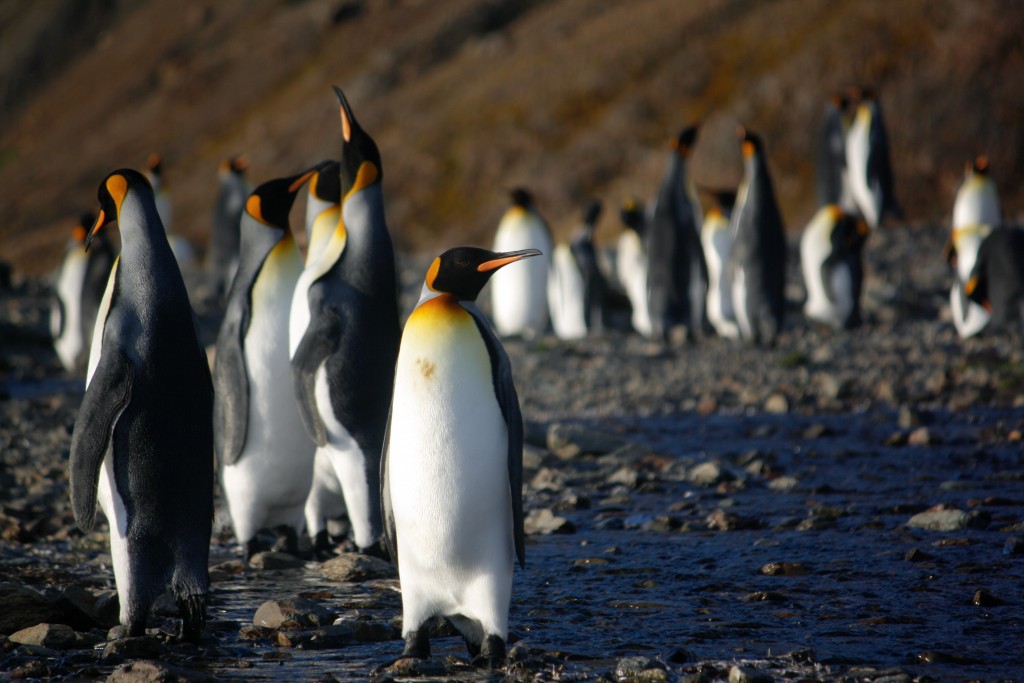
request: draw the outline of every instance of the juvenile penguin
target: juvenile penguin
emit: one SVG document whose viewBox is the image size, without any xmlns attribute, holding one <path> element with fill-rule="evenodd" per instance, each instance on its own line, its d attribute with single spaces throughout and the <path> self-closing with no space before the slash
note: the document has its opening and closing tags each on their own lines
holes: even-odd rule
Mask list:
<svg viewBox="0 0 1024 683">
<path fill-rule="evenodd" d="M 707 289 L 707 270 L 699 235 L 702 218 L 700 205 L 693 184 L 688 175 L 687 162 L 697 135 L 697 126 L 688 126 L 672 140 L 669 163 L 652 210 L 651 221 L 646 236 L 648 302 L 653 338 L 667 340 L 672 328 L 680 325 L 686 328 L 689 336 L 699 335 L 703 331 L 704 305 Z"/>
<path fill-rule="evenodd" d="M 819 209 L 801 235 L 800 246 L 801 267 L 807 293 L 803 311 L 807 317 L 837 329 L 850 328 L 859 323 L 859 301 L 863 280 L 863 268 L 862 253 L 868 230 L 864 221 L 846 213 L 837 205 L 831 204 Z"/>
<path fill-rule="evenodd" d="M 606 284 L 600 269 L 594 243 L 594 231 L 602 210 L 601 202 L 594 200 L 586 208 L 582 224 L 571 237 L 569 243 L 562 243 L 556 246 L 551 261 L 551 270 L 548 281 L 548 301 L 553 329 L 558 337 L 567 340 L 584 338 L 590 331 L 601 332 L 604 322 Z"/>
<path fill-rule="evenodd" d="M 496 330 L 502 337 L 519 336 L 530 338 L 544 333 L 548 323 L 547 281 L 550 267 L 549 256 L 552 252 L 552 241 L 550 229 L 536 208 L 531 193 L 522 187 L 511 190 L 511 205 L 504 214 L 497 229 L 493 249 L 499 252 L 535 248 L 541 251 L 543 255 L 519 268 L 495 274 L 490 284 L 492 315 Z"/>
<path fill-rule="evenodd" d="M 169 187 L 163 173 L 163 158 L 158 153 L 152 153 L 148 158 L 144 174 L 153 188 L 154 192 L 157 211 L 166 232 L 168 241 L 180 268 L 184 269 L 192 266 L 195 258 L 195 252 L 190 242 L 182 236 L 175 234 L 173 227 L 173 206 Z"/>
<path fill-rule="evenodd" d="M 398 318 L 397 283 L 394 252 L 385 219 L 382 186 L 383 171 L 378 147 L 357 121 L 341 89 L 334 88 L 338 99 L 343 142 L 340 160 L 341 214 L 332 237 L 317 258 L 306 266 L 296 285 L 290 327 L 291 359 L 295 389 L 303 422 L 317 445 L 317 459 L 328 458 L 342 490 L 356 546 L 367 552 L 382 552 L 379 466 L 401 333 Z"/>
<path fill-rule="evenodd" d="M 724 338 L 735 339 L 739 337 L 739 330 L 736 323 L 734 310 L 725 270 L 732 244 L 732 237 L 729 221 L 735 201 L 735 191 L 716 191 L 714 195 L 714 203 L 707 211 L 701 227 L 701 241 L 708 274 L 708 286 L 706 304 L 706 312 L 708 320 L 718 335 Z"/>
<path fill-rule="evenodd" d="M 200 345 L 186 289 L 157 213 L 151 186 L 138 171 L 123 169 L 108 175 L 99 188 L 100 212 L 89 237 L 116 219 L 122 238 L 122 250 L 112 269 L 95 328 L 87 376 L 87 387 L 73 432 L 70 455 L 71 500 L 76 522 L 86 532 L 94 526 L 97 497 L 109 523 L 112 561 L 120 605 L 120 619 L 130 637 L 143 634 L 150 605 L 168 586 L 176 597 L 183 623 L 182 637 L 197 640 L 204 626 L 208 577 L 207 566 L 213 514 L 213 390 L 205 353 Z"/>
<path fill-rule="evenodd" d="M 328 160 L 318 165 L 308 183 L 308 193 L 306 209 L 305 224 L 307 242 L 305 264 L 309 264 L 316 259 L 326 246 L 334 232 L 339 219 L 341 197 L 340 192 L 339 163 L 334 160 Z"/>
<path fill-rule="evenodd" d="M 786 237 L 768 169 L 762 142 L 758 135 L 740 127 L 739 131 L 744 162 L 744 174 L 737 196 L 737 203 L 731 218 L 732 245 L 726 275 L 729 285 L 741 339 L 761 344 L 772 344 L 782 327 L 785 309 L 784 288 L 785 283 Z"/>
<path fill-rule="evenodd" d="M 462 246 L 444 252 L 429 267 L 419 302 L 405 325 L 396 372 L 395 388 L 382 465 L 382 493 L 387 543 L 398 568 L 402 594 L 404 657 L 429 658 L 428 621 L 435 616 L 445 617 L 462 633 L 471 656 L 492 667 L 504 660 L 514 556 L 524 565 L 522 490 L 523 425 L 509 359 L 493 331 L 473 302 L 495 270 L 540 252 L 534 249 L 502 253 Z"/>
<path fill-rule="evenodd" d="M 996 185 L 990 176 L 987 157 L 980 156 L 972 163 L 967 164 L 963 180 L 957 191 L 953 207 L 952 230 L 949 242 L 946 247 L 946 258 L 955 270 L 956 277 L 950 291 L 951 312 L 955 328 L 963 339 L 978 333 L 989 323 L 990 313 L 976 302 L 969 300 L 964 288 L 974 267 L 980 245 L 993 229 L 1002 224 L 1002 210 Z"/>
<path fill-rule="evenodd" d="M 293 392 L 288 343 L 288 323 L 293 291 L 304 266 L 290 229 L 288 216 L 299 188 L 314 174 L 310 172 L 265 182 L 250 194 L 242 217 L 239 266 L 229 291 L 224 319 L 219 332 L 213 375 L 215 389 L 214 420 L 215 447 L 220 465 L 221 480 L 237 541 L 244 547 L 247 560 L 258 550 L 257 531 L 284 527 L 285 550 L 297 553 L 297 537 L 304 527 L 304 508 L 312 480 L 315 446 L 302 424 Z"/>
<path fill-rule="evenodd" d="M 618 237 L 616 257 L 616 276 L 626 294 L 631 306 L 631 324 L 635 331 L 646 337 L 651 336 L 652 332 L 647 292 L 647 259 L 644 236 L 646 232 L 646 218 L 643 208 L 633 199 L 626 199 L 620 211 L 620 218 L 624 228 Z"/>
<path fill-rule="evenodd" d="M 853 120 L 846 137 L 846 161 L 851 195 L 857 208 L 871 229 L 877 228 L 886 214 L 891 213 L 897 217 L 900 213 L 893 192 L 893 179 L 888 136 L 880 105 L 872 90 L 855 90 L 858 97 Z"/>
<path fill-rule="evenodd" d="M 222 161 L 218 170 L 219 188 L 213 215 L 212 230 L 207 257 L 207 266 L 215 296 L 220 297 L 225 293 L 233 278 L 238 263 L 240 236 L 240 223 L 244 206 L 251 189 L 244 175 L 249 164 L 248 157 L 241 155 Z"/>
<path fill-rule="evenodd" d="M 93 225 L 95 218 L 90 212 L 82 215 L 74 229 L 59 270 L 55 290 L 56 295 L 51 309 L 50 326 L 56 352 L 62 364 L 69 373 L 84 373 L 88 361 L 90 346 L 96 318 L 115 256 L 113 247 L 104 233 L 99 233 L 86 252 L 85 245 L 88 231 Z"/>
<path fill-rule="evenodd" d="M 1010 328 L 1012 323 L 1016 323 L 1018 332 L 1024 335 L 1024 231 L 1020 227 L 1003 227 L 993 230 L 984 240 L 979 248 L 976 261 L 964 289 L 972 301 L 984 306 L 991 314 L 990 328 L 1002 331 Z"/>
</svg>

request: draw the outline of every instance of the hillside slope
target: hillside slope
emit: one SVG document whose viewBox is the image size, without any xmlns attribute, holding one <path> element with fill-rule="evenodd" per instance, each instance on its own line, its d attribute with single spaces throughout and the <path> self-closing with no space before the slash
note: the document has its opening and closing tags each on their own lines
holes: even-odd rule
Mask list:
<svg viewBox="0 0 1024 683">
<path fill-rule="evenodd" d="M 933 2 L 646 0 L 612 3 L 595 0 L 448 0 L 442 5 L 414 0 L 222 0 L 182 4 L 172 0 L 96 3 L 92 12 L 73 12 L 74 0 L 54 0 L 42 16 L 36 3 L 0 2 L 0 40 L 6 47 L 0 63 L 0 256 L 28 275 L 55 265 L 73 216 L 94 204 L 97 182 L 115 167 L 142 165 L 151 151 L 162 152 L 174 195 L 177 231 L 206 244 L 219 160 L 234 153 L 249 153 L 253 182 L 292 172 L 338 151 L 337 107 L 329 85 L 345 88 L 360 120 L 382 148 L 389 221 L 401 247 L 434 250 L 455 242 L 488 243 L 511 186 L 529 184 L 557 233 L 567 232 L 590 195 L 616 206 L 627 195 L 650 198 L 664 166 L 667 140 L 684 122 L 703 121 L 693 164 L 696 181 L 712 186 L 738 183 L 741 163 L 734 128 L 740 122 L 762 133 L 789 231 L 800 231 L 813 209 L 813 159 L 823 102 L 846 84 L 873 85 L 880 93 L 892 141 L 897 193 L 910 223 L 946 221 L 964 162 L 987 153 L 1009 214 L 1016 215 L 1024 205 L 1019 179 L 1024 167 L 1023 5 L 1010 2 Z M 618 232 L 616 211 L 605 212 L 600 236 Z"/>
</svg>

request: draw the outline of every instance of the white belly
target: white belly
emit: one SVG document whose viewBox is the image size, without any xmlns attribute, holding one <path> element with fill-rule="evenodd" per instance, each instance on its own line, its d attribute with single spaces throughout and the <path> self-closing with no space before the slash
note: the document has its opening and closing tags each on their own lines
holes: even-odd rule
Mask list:
<svg viewBox="0 0 1024 683">
<path fill-rule="evenodd" d="M 637 332 L 648 337 L 652 332 L 647 294 L 647 269 L 644 248 L 638 235 L 630 229 L 622 233 L 618 242 L 617 267 L 617 276 L 630 301 L 632 309 L 631 323 Z"/>
<path fill-rule="evenodd" d="M 585 314 L 585 288 L 583 279 L 568 244 L 559 244 L 554 251 L 551 270 L 548 282 L 548 301 L 553 329 L 560 339 L 580 339 L 585 337 L 587 333 Z"/>
<path fill-rule="evenodd" d="M 69 370 L 74 370 L 85 347 L 82 314 L 82 292 L 88 261 L 85 251 L 77 247 L 65 260 L 58 279 L 56 291 L 63 307 L 63 320 L 60 312 L 56 308 L 51 314 L 51 330 L 55 337 L 54 347 L 64 367 Z M 64 327 L 57 337 L 57 331 Z"/>
<path fill-rule="evenodd" d="M 701 239 L 708 270 L 707 313 L 708 319 L 719 335 L 726 338 L 737 338 L 739 334 L 736 324 L 729 286 L 724 276 L 724 267 L 728 261 L 731 248 L 731 235 L 728 229 L 728 224 L 724 219 L 709 217 L 702 227 Z"/>
<path fill-rule="evenodd" d="M 502 222 L 497 232 L 493 251 L 502 252 L 533 248 L 539 249 L 543 254 L 497 271 L 490 280 L 493 319 L 497 330 L 502 336 L 517 335 L 531 336 L 544 333 L 548 322 L 547 283 L 552 247 L 549 236 L 543 226 L 537 221 L 523 218 Z"/>
</svg>

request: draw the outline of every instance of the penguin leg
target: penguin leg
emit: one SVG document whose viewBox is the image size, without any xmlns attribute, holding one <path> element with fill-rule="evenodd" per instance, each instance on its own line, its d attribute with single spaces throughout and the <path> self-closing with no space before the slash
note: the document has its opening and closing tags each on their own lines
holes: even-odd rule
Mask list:
<svg viewBox="0 0 1024 683">
<path fill-rule="evenodd" d="M 496 669 L 504 665 L 506 657 L 505 644 L 504 640 L 498 635 L 490 634 L 484 637 L 479 649 L 478 655 L 474 657 L 474 665 L 480 668 Z"/>
<path fill-rule="evenodd" d="M 280 525 L 274 529 L 276 540 L 272 549 L 278 552 L 283 552 L 297 556 L 299 552 L 298 539 L 298 535 L 294 527 L 287 525 Z"/>
<path fill-rule="evenodd" d="M 428 628 L 425 623 L 417 629 L 404 635 L 404 639 L 405 643 L 402 654 L 403 658 L 430 659 L 430 650 L 428 632 Z"/>
<path fill-rule="evenodd" d="M 181 639 L 193 643 L 199 642 L 206 623 L 206 595 L 200 594 L 175 596 L 182 621 Z"/>
</svg>

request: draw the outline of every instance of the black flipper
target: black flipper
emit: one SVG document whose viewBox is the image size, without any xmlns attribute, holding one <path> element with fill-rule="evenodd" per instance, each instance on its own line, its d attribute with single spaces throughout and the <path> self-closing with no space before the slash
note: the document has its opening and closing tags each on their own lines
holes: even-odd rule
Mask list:
<svg viewBox="0 0 1024 683">
<path fill-rule="evenodd" d="M 310 324 L 298 346 L 292 359 L 294 385 L 300 416 L 308 432 L 319 447 L 326 445 L 326 429 L 317 407 L 315 393 L 316 373 L 330 354 L 335 351 L 340 341 L 341 334 L 339 317 L 335 311 L 327 309 L 320 315 L 312 317 Z"/>
<path fill-rule="evenodd" d="M 213 381 L 217 399 L 214 404 L 214 442 L 216 455 L 224 465 L 234 465 L 238 460 L 246 442 L 249 411 L 249 385 L 243 345 L 250 318 L 249 301 L 246 296 L 245 305 L 229 306 L 219 333 L 213 372 Z"/>
<path fill-rule="evenodd" d="M 76 522 L 83 531 L 91 531 L 95 522 L 98 480 L 102 463 L 110 445 L 113 432 L 118 418 L 130 402 L 133 371 L 131 364 L 124 354 L 118 348 L 105 348 L 84 397 L 73 432 L 70 453 L 70 479 L 72 507 Z"/>
<path fill-rule="evenodd" d="M 381 504 L 384 538 L 391 560 L 396 567 L 398 566 L 397 534 L 390 494 L 388 462 L 391 428 L 391 421 L 392 413 L 390 407 L 385 432 L 380 467 Z"/>
</svg>

